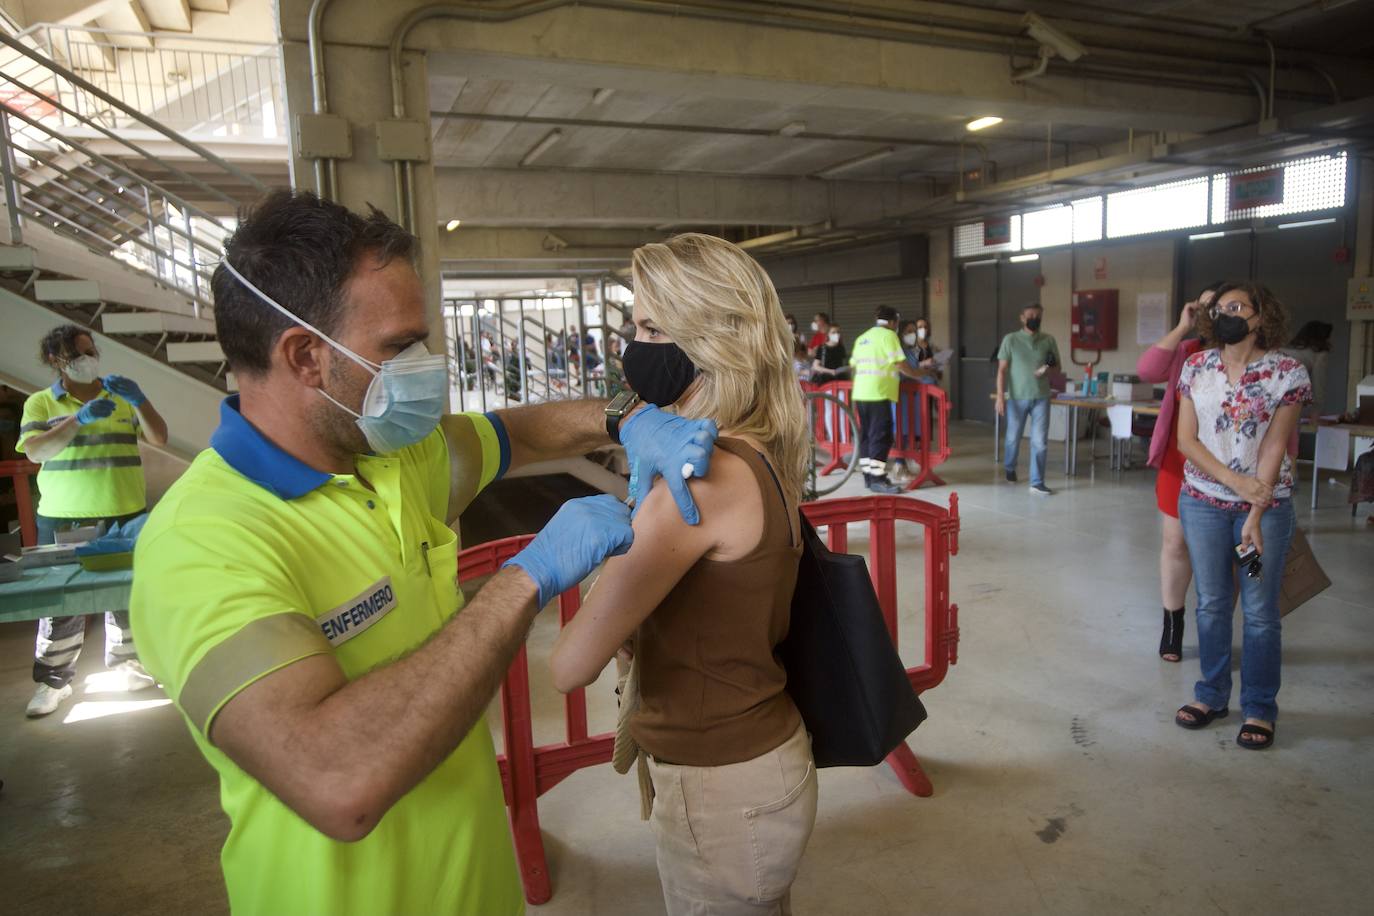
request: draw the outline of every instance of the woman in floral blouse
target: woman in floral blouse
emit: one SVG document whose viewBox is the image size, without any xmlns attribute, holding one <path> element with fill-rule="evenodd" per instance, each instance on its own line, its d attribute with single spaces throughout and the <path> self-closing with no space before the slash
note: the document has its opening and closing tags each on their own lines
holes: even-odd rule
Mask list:
<svg viewBox="0 0 1374 916">
<path fill-rule="evenodd" d="M 1175 723 L 1189 729 L 1201 728 L 1229 713 L 1234 591 L 1238 580 L 1243 618 L 1241 711 L 1246 720 L 1235 740 L 1246 749 L 1265 749 L 1273 743 L 1280 680 L 1281 628 L 1278 602 L 1285 559 L 1296 522 L 1292 504 L 1293 464 L 1286 448 L 1303 406 L 1312 399 L 1311 383 L 1303 364 L 1276 349 L 1286 340 L 1285 308 L 1265 287 L 1248 284 L 1224 284 L 1198 319 L 1200 334 L 1220 346 L 1194 354 L 1185 363 L 1179 381 L 1178 447 L 1186 460 L 1179 513 L 1196 581 L 1201 679 L 1195 684 L 1195 701 L 1178 709 Z M 1237 568 L 1236 549 L 1253 545 L 1262 555 L 1262 570 L 1257 577 Z"/>
</svg>

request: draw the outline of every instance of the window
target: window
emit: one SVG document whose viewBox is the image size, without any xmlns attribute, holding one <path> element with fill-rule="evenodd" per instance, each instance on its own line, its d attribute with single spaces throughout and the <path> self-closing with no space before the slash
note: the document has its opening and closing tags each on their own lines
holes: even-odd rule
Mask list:
<svg viewBox="0 0 1374 916">
<path fill-rule="evenodd" d="M 1101 239 L 1102 197 L 1090 197 L 1051 207 L 1025 213 L 1021 220 L 1021 247 L 1027 251 L 1066 244 L 1096 241 Z"/>
<path fill-rule="evenodd" d="M 991 253 L 1015 252 L 1021 250 L 1021 225 L 1022 219 L 1020 215 L 1012 215 L 1010 219 L 1010 240 L 1007 244 L 988 246 L 984 244 L 984 223 L 981 221 L 956 227 L 954 235 L 954 257 L 961 258 Z"/>
<path fill-rule="evenodd" d="M 1345 151 L 1332 155 L 1325 155 L 1294 161 L 1283 166 L 1283 198 L 1281 203 L 1263 205 L 1247 209 L 1231 210 L 1229 198 L 1230 180 L 1233 175 L 1243 176 L 1272 170 L 1274 166 L 1263 166 L 1213 176 L 1212 223 L 1224 223 L 1242 219 L 1260 218 L 1344 207 L 1347 182 L 1347 157 Z"/>
<path fill-rule="evenodd" d="M 1208 224 L 1208 178 L 1203 177 L 1116 193 L 1107 196 L 1107 238 L 1116 238 L 1194 227 Z"/>
</svg>

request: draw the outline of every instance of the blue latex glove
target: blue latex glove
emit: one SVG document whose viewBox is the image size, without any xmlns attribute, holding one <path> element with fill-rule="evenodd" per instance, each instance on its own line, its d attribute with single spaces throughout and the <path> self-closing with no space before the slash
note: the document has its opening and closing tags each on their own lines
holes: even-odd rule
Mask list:
<svg viewBox="0 0 1374 916">
<path fill-rule="evenodd" d="M 654 479 L 661 476 L 666 480 L 685 522 L 690 525 L 699 524 L 699 513 L 687 485 L 687 478 L 706 476 L 718 431 L 714 421 L 687 419 L 662 411 L 653 405 L 648 405 L 630 416 L 620 427 L 620 438 L 625 447 L 631 470 L 630 497 L 636 512 L 651 490 Z"/>
<path fill-rule="evenodd" d="M 526 548 L 504 563 L 503 567 L 514 565 L 525 571 L 538 587 L 540 609 L 560 594 L 580 582 L 607 558 L 628 552 L 633 540 L 629 508 L 611 495 L 601 495 L 567 501 L 544 528 Z"/>
<path fill-rule="evenodd" d="M 98 419 L 108 418 L 115 411 L 116 405 L 113 400 L 99 397 L 85 403 L 79 410 L 76 415 L 78 421 L 82 426 L 91 423 Z"/>
<path fill-rule="evenodd" d="M 126 377 L 112 374 L 102 379 L 103 386 L 107 391 L 124 399 L 136 408 L 146 402 L 146 396 L 136 382 Z"/>
</svg>

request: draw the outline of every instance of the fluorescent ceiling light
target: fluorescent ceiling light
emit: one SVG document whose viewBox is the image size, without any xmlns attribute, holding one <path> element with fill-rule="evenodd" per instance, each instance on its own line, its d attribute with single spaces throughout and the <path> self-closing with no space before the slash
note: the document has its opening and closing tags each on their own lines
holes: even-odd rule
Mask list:
<svg viewBox="0 0 1374 916">
<path fill-rule="evenodd" d="M 602 105 L 614 94 L 616 90 L 612 88 L 599 88 L 594 91 L 592 98 L 592 103 L 598 106 Z"/>
<path fill-rule="evenodd" d="M 1010 257 L 1009 261 L 1014 263 L 1023 262 L 1034 261 L 1039 259 L 1039 254 L 1023 254 Z"/>
<path fill-rule="evenodd" d="M 1224 237 L 1227 233 L 1220 231 L 1192 234 L 1188 236 L 1189 241 L 1203 240 Z"/>
<path fill-rule="evenodd" d="M 446 230 L 451 232 L 457 229 L 461 224 L 461 219 L 451 219 L 446 224 Z"/>
<path fill-rule="evenodd" d="M 818 177 L 826 177 L 836 173 L 872 163 L 885 158 L 895 152 L 895 147 L 886 147 L 822 168 L 814 174 Z"/>
<path fill-rule="evenodd" d="M 1283 230 L 1336 223 L 1336 218 L 1321 219 L 1279 224 L 1276 229 Z"/>
<path fill-rule="evenodd" d="M 970 131 L 978 131 L 1002 123 L 1004 119 L 994 116 L 984 116 L 973 120 L 967 123 L 966 128 Z"/>
<path fill-rule="evenodd" d="M 781 136 L 794 137 L 806 131 L 807 127 L 807 122 L 799 120 L 790 122 L 782 126 L 778 131 Z"/>
<path fill-rule="evenodd" d="M 522 168 L 532 164 L 541 156 L 560 141 L 563 135 L 560 129 L 554 128 L 529 150 L 519 163 Z"/>
</svg>

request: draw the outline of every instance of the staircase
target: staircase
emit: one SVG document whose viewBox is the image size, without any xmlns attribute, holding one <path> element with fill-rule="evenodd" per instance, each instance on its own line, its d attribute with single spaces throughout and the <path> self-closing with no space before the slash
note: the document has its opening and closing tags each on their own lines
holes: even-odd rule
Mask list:
<svg viewBox="0 0 1374 916">
<path fill-rule="evenodd" d="M 36 359 L 36 340 L 58 320 L 93 328 L 106 370 L 135 378 L 166 417 L 171 433 L 164 481 L 149 467 L 150 491 L 157 494 L 207 442 L 218 421 L 219 401 L 236 387 L 215 334 L 210 280 L 238 207 L 268 191 L 262 169 L 228 160 L 121 99 L 108 75 L 127 69 L 127 46 L 104 48 L 96 59 L 110 61 L 106 72 L 94 67 L 69 34 L 60 47 L 25 36 L 0 35 L 0 304 L 8 334 L 0 336 L 0 380 L 28 393 L 51 383 L 52 373 Z M 618 303 L 606 301 L 604 277 L 593 303 L 600 322 L 590 322 L 582 291 L 552 306 L 543 300 L 527 311 L 525 303 L 449 302 L 450 352 L 455 408 L 484 411 L 523 403 L 608 395 L 603 366 L 590 371 L 582 359 L 555 361 L 545 347 L 546 335 L 562 330 L 571 349 L 591 330 L 600 338 L 598 357 L 605 358 L 605 343 L 628 315 Z M 524 469 L 525 476 L 567 473 L 602 491 L 624 495 L 623 460 L 612 452 L 595 461 L 577 459 Z M 495 372 L 482 369 L 479 340 L 484 331 L 494 340 Z M 194 125 L 201 139 L 218 118 L 233 127 L 231 110 Z M 182 97 L 167 96 L 154 108 L 171 112 Z M 80 74 L 53 57 L 86 62 Z"/>
</svg>

